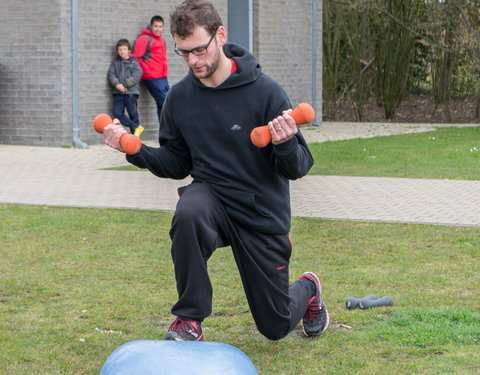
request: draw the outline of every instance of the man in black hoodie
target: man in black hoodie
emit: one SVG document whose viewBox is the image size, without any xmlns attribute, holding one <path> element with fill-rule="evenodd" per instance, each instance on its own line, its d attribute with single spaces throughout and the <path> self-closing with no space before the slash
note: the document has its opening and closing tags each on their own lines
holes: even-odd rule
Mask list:
<svg viewBox="0 0 480 375">
<path fill-rule="evenodd" d="M 184 78 L 172 87 L 162 110 L 158 149 L 144 145 L 136 155 L 126 156 L 129 162 L 142 168 L 147 168 L 158 177 L 181 179 L 191 175 L 193 183 L 178 190 L 180 196 L 170 230 L 171 246 L 179 299 L 171 310 L 176 317 L 167 332 L 166 339 L 184 341 L 200 341 L 204 339 L 200 323 L 211 314 L 213 292 L 207 269 L 207 261 L 216 249 L 230 245 L 239 271 L 251 312 L 260 333 L 272 340 L 282 339 L 303 319 L 303 330 L 308 337 L 318 335 L 329 327 L 329 315 L 322 298 L 320 279 L 312 272 L 306 272 L 290 286 L 288 269 L 292 248 L 289 235 L 291 220 L 289 181 L 305 176 L 314 163 L 307 144 L 290 115 L 291 104 L 284 90 L 274 81 L 262 72 L 260 66 L 249 52 L 241 47 L 227 42 L 226 31 L 218 14 L 210 2 L 202 0 L 186 0 L 171 12 L 171 32 L 175 41 L 175 52 L 183 58 L 190 70 Z M 250 133 L 253 128 L 267 123 L 272 137 L 271 144 L 264 148 L 258 148 L 250 142 Z M 120 150 L 119 139 L 125 130 L 117 125 L 110 125 L 104 129 L 105 143 Z"/>
</svg>

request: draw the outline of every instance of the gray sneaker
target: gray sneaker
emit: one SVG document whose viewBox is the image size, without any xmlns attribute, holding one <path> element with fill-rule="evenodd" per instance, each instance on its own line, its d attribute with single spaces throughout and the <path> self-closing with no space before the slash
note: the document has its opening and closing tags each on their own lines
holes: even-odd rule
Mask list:
<svg viewBox="0 0 480 375">
<path fill-rule="evenodd" d="M 306 336 L 315 336 L 320 334 L 328 328 L 330 321 L 329 313 L 328 312 L 323 301 L 320 281 L 317 275 L 312 272 L 306 272 L 301 275 L 300 280 L 305 278 L 315 284 L 315 289 L 314 294 L 309 301 L 308 307 L 303 318 L 303 330 Z"/>
</svg>

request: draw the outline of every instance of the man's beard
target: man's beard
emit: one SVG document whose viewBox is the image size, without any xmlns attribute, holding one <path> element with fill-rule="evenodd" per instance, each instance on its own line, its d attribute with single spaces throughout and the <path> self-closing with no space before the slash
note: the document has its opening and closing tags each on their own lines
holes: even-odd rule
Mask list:
<svg viewBox="0 0 480 375">
<path fill-rule="evenodd" d="M 217 52 L 214 60 L 209 66 L 208 64 L 204 67 L 206 67 L 206 72 L 201 76 L 196 75 L 192 68 L 190 68 L 190 69 L 195 76 L 200 79 L 206 79 L 210 77 L 215 73 L 218 68 L 220 60 L 220 53 L 217 49 Z"/>
</svg>

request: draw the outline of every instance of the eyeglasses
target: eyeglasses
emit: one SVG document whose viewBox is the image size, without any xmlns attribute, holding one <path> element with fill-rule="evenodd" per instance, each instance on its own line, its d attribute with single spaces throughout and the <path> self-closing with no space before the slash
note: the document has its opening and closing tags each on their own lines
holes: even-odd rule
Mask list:
<svg viewBox="0 0 480 375">
<path fill-rule="evenodd" d="M 196 56 L 201 56 L 206 54 L 209 46 L 216 35 L 216 31 L 212 36 L 207 44 L 203 46 L 197 47 L 193 49 L 189 50 L 180 49 L 176 47 L 176 43 L 174 50 L 177 55 L 184 57 L 186 57 L 191 53 Z"/>
</svg>

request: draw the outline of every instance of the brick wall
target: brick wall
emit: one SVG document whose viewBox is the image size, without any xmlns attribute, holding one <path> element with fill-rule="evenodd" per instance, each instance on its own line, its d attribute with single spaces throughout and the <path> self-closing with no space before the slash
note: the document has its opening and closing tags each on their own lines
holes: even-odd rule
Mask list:
<svg viewBox="0 0 480 375">
<path fill-rule="evenodd" d="M 51 146 L 72 145 L 71 50 L 71 0 L 2 0 L 0 9 L 0 143 Z M 88 144 L 102 143 L 102 138 L 92 130 L 91 122 L 96 113 L 111 112 L 112 104 L 111 92 L 106 80 L 106 72 L 115 52 L 115 42 L 121 38 L 128 38 L 132 44 L 138 34 L 148 23 L 152 15 L 159 14 L 165 18 L 164 38 L 167 44 L 169 65 L 169 81 L 171 86 L 185 75 L 186 70 L 183 60 L 173 53 L 173 41 L 170 35 L 168 15 L 179 0 L 140 0 L 133 2 L 129 0 L 78 0 L 78 102 L 80 139 Z M 294 104 L 311 100 L 311 0 L 294 1 L 254 0 L 255 24 L 254 51 L 265 72 L 279 81 L 286 90 Z M 145 139 L 155 139 L 159 130 L 155 103 L 142 84 L 139 105 L 140 122 L 146 127 Z M 212 0 L 226 25 L 228 0 Z"/>
<path fill-rule="evenodd" d="M 262 1 L 256 1 L 254 21 L 255 26 L 254 53 L 262 66 L 263 71 L 282 84 L 290 98 L 293 105 L 303 102 L 312 103 L 312 2 L 308 0 L 298 1 L 276 0 Z M 317 58 L 317 99 L 316 108 L 318 113 L 317 118 L 321 118 L 321 60 Z M 321 8 L 317 10 L 317 53 L 320 57 L 321 44 Z"/>
<path fill-rule="evenodd" d="M 2 0 L 1 6 L 0 39 L 1 46 L 0 69 L 0 141 L 4 143 L 17 144 L 50 145 L 67 142 L 62 127 L 63 111 L 67 102 L 64 75 L 66 53 L 64 39 L 58 24 L 49 20 L 62 20 L 62 8 L 59 3 L 45 0 L 31 1 L 29 6 L 25 6 L 25 2 L 12 0 Z"/>
</svg>

